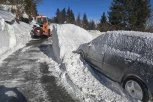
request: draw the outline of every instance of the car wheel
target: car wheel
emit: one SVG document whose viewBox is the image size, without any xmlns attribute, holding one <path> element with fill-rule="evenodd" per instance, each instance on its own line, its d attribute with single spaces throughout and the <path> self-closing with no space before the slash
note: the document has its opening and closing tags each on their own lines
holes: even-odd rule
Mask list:
<svg viewBox="0 0 153 102">
<path fill-rule="evenodd" d="M 148 102 L 149 98 L 149 96 L 147 88 L 143 82 L 135 78 L 129 78 L 125 80 L 123 84 L 123 87 L 127 92 L 130 96 L 137 100 L 139 100 L 143 102 Z"/>
</svg>

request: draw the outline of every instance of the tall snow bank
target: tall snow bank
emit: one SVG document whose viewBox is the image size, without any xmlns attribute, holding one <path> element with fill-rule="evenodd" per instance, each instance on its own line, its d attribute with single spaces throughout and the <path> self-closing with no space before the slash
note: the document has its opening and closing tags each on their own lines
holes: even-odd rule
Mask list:
<svg viewBox="0 0 153 102">
<path fill-rule="evenodd" d="M 54 25 L 53 28 L 52 32 L 53 36 L 53 49 L 56 56 L 61 64 L 61 68 L 62 72 L 61 76 L 61 80 L 63 84 L 68 90 L 70 92 L 81 100 L 81 102 L 127 102 L 129 101 L 124 95 L 120 87 L 119 87 L 115 84 L 107 79 L 106 77 L 102 77 L 102 80 L 100 81 L 97 80 L 96 75 L 93 70 L 88 64 L 84 63 L 80 60 L 80 55 L 73 53 L 72 51 L 76 50 L 79 46 L 79 45 L 90 41 L 93 39 L 91 35 L 85 30 L 81 28 L 74 25 L 69 24 L 65 24 L 63 25 Z M 113 90 L 117 90 L 118 93 L 117 93 Z"/>
<path fill-rule="evenodd" d="M 1 55 L 7 51 L 8 50 L 12 49 L 18 45 L 27 43 L 27 40 L 28 42 L 30 38 L 30 34 L 29 34 L 31 29 L 30 25 L 20 22 L 20 24 L 15 23 L 12 25 L 7 24 L 5 21 L 10 21 L 14 20 L 14 15 L 6 11 L 1 11 L 0 9 L 0 55 Z"/>
<path fill-rule="evenodd" d="M 9 48 L 13 48 L 16 44 L 16 37 L 14 32 L 14 28 L 10 25 L 6 24 L 4 19 L 2 18 L 0 18 L 0 45 L 1 51 L 0 49 L 0 54 L 9 49 Z"/>
<path fill-rule="evenodd" d="M 6 28 L 5 20 L 1 18 L 0 19 L 0 54 L 6 50 L 9 46 L 9 35 Z"/>
</svg>

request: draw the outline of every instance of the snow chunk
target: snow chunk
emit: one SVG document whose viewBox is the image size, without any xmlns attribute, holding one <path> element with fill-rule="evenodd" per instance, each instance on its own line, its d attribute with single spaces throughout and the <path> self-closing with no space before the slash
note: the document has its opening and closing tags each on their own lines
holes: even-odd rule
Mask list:
<svg viewBox="0 0 153 102">
<path fill-rule="evenodd" d="M 5 11 L 0 10 L 0 18 L 2 18 L 6 21 L 9 21 L 10 22 L 15 19 L 15 14 L 14 16 L 11 12 Z"/>
<path fill-rule="evenodd" d="M 29 18 L 29 16 L 24 12 L 22 16 L 24 18 Z"/>
</svg>

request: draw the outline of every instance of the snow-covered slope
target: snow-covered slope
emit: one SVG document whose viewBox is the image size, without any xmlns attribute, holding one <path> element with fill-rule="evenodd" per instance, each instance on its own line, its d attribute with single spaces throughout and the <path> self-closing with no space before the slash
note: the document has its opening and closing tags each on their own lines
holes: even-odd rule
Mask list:
<svg viewBox="0 0 153 102">
<path fill-rule="evenodd" d="M 74 25 L 69 24 L 65 24 L 63 25 L 54 25 L 53 28 L 53 49 L 60 64 L 61 73 L 61 81 L 62 83 L 68 90 L 70 92 L 81 100 L 81 102 L 127 102 L 130 100 L 125 97 L 126 96 L 123 92 L 121 88 L 116 84 L 105 77 L 103 76 L 101 81 L 98 80 L 97 77 L 96 73 L 93 70 L 88 64 L 81 61 L 80 56 L 79 54 L 73 53 L 79 46 L 79 45 L 90 41 L 93 39 L 90 33 L 85 30 L 81 28 Z"/>
<path fill-rule="evenodd" d="M 7 51 L 11 49 L 13 51 L 14 48 L 15 50 L 15 47 L 19 47 L 19 45 L 23 45 L 22 46 L 29 41 L 30 37 L 30 33 L 29 35 L 31 29 L 30 25 L 20 22 L 20 24 L 19 24 L 15 22 L 15 23 L 11 25 L 6 23 L 5 21 L 11 21 L 15 19 L 15 16 L 12 14 L 6 11 L 1 11 L 0 9 L 0 55 L 4 54 Z"/>
</svg>

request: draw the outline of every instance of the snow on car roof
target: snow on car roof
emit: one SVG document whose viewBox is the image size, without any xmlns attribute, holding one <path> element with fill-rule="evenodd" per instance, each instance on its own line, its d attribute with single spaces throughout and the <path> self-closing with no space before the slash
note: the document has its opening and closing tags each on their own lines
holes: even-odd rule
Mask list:
<svg viewBox="0 0 153 102">
<path fill-rule="evenodd" d="M 107 31 L 106 34 L 110 34 L 119 35 L 117 34 L 121 35 L 122 33 L 122 35 L 135 36 L 146 38 L 153 38 L 153 33 L 145 32 L 131 31 Z"/>
</svg>

